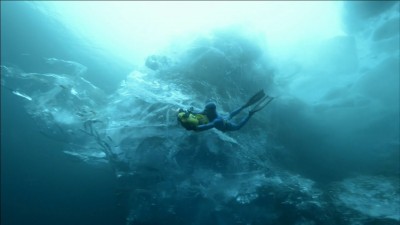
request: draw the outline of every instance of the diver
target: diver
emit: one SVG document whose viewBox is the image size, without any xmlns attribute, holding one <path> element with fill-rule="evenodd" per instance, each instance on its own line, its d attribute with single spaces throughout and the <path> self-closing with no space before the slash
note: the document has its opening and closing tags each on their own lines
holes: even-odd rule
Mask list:
<svg viewBox="0 0 400 225">
<path fill-rule="evenodd" d="M 199 112 L 194 112 L 192 108 L 188 110 L 179 109 L 178 114 L 178 120 L 182 126 L 189 130 L 200 131 L 204 131 L 213 128 L 217 129 L 224 132 L 229 131 L 235 131 L 241 129 L 248 121 L 254 113 L 259 111 L 269 104 L 274 98 L 266 95 L 262 89 L 249 99 L 247 103 L 235 110 L 230 113 L 226 116 L 222 116 L 217 113 L 216 106 L 214 102 L 208 102 L 205 107 L 203 111 Z M 247 116 L 240 121 L 239 123 L 235 123 L 231 121 L 232 118 L 240 113 L 244 109 L 255 104 L 255 106 L 249 111 Z"/>
</svg>

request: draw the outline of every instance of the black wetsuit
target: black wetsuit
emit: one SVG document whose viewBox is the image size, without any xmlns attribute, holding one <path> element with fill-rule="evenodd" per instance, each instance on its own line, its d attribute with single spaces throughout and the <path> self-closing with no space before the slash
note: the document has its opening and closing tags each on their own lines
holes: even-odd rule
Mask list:
<svg viewBox="0 0 400 225">
<path fill-rule="evenodd" d="M 204 110 L 204 111 L 200 113 L 203 114 L 207 116 L 209 120 L 209 123 L 202 125 L 197 126 L 196 131 L 202 131 L 207 130 L 213 128 L 215 128 L 224 132 L 227 131 L 235 131 L 241 129 L 247 122 L 250 118 L 252 114 L 249 113 L 249 114 L 238 123 L 237 124 L 230 121 L 233 117 L 240 113 L 245 107 L 241 107 L 231 112 L 229 115 L 225 116 L 220 116 L 216 111 L 216 105 L 212 102 L 207 104 Z"/>
</svg>

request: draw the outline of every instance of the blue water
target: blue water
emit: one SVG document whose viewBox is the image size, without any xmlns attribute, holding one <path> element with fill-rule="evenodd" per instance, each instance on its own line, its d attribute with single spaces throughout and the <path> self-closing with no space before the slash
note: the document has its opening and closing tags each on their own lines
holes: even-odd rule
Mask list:
<svg viewBox="0 0 400 225">
<path fill-rule="evenodd" d="M 168 224 L 213 224 L 217 225 L 248 224 L 256 225 L 277 224 L 400 224 L 399 55 L 399 2 L 352 2 L 344 4 L 343 19 L 346 34 L 325 40 L 319 48 L 291 61 L 276 61 L 247 30 L 239 27 L 228 27 L 213 31 L 210 37 L 199 36 L 196 40 L 171 52 L 155 53 L 139 66 L 119 61 L 111 55 L 90 45 L 57 21 L 43 14 L 25 2 L 1 2 L 1 225 L 50 224 L 108 224 L 145 225 Z M 254 116 L 240 131 L 227 133 L 211 130 L 200 133 L 186 131 L 176 122 L 176 109 L 191 106 L 200 109 L 209 98 L 217 103 L 219 111 L 228 112 L 239 106 L 260 88 L 276 98 L 268 107 Z"/>
</svg>

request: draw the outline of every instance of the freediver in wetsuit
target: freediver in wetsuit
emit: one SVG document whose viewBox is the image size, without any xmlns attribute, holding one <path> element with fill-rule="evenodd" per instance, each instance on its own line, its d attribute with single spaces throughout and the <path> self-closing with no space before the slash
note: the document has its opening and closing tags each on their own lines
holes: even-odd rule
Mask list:
<svg viewBox="0 0 400 225">
<path fill-rule="evenodd" d="M 188 112 L 184 112 L 184 110 L 180 110 L 178 116 L 178 121 L 180 121 L 182 126 L 189 130 L 200 131 L 204 131 L 213 128 L 217 129 L 224 132 L 229 131 L 235 131 L 241 129 L 248 121 L 254 113 L 259 111 L 269 104 L 273 99 L 272 97 L 266 95 L 262 89 L 254 95 L 246 104 L 228 114 L 227 116 L 222 116 L 218 114 L 216 108 L 216 104 L 212 102 L 207 103 L 203 111 L 198 113 Z M 254 108 L 249 111 L 248 115 L 244 118 L 238 123 L 235 123 L 231 121 L 232 118 L 240 113 L 244 109 L 255 104 L 256 104 Z"/>
</svg>

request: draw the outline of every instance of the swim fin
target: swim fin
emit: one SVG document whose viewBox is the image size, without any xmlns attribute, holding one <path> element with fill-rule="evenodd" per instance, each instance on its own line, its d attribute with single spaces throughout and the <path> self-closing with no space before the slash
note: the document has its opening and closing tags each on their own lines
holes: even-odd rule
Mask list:
<svg viewBox="0 0 400 225">
<path fill-rule="evenodd" d="M 264 97 L 255 107 L 254 105 L 254 108 L 248 113 L 253 114 L 254 114 L 254 113 L 259 111 L 266 107 L 274 98 L 269 96 Z"/>
<path fill-rule="evenodd" d="M 263 89 L 262 89 L 249 99 L 248 102 L 242 107 L 244 108 L 248 107 L 256 103 L 265 97 L 265 93 Z"/>
</svg>

